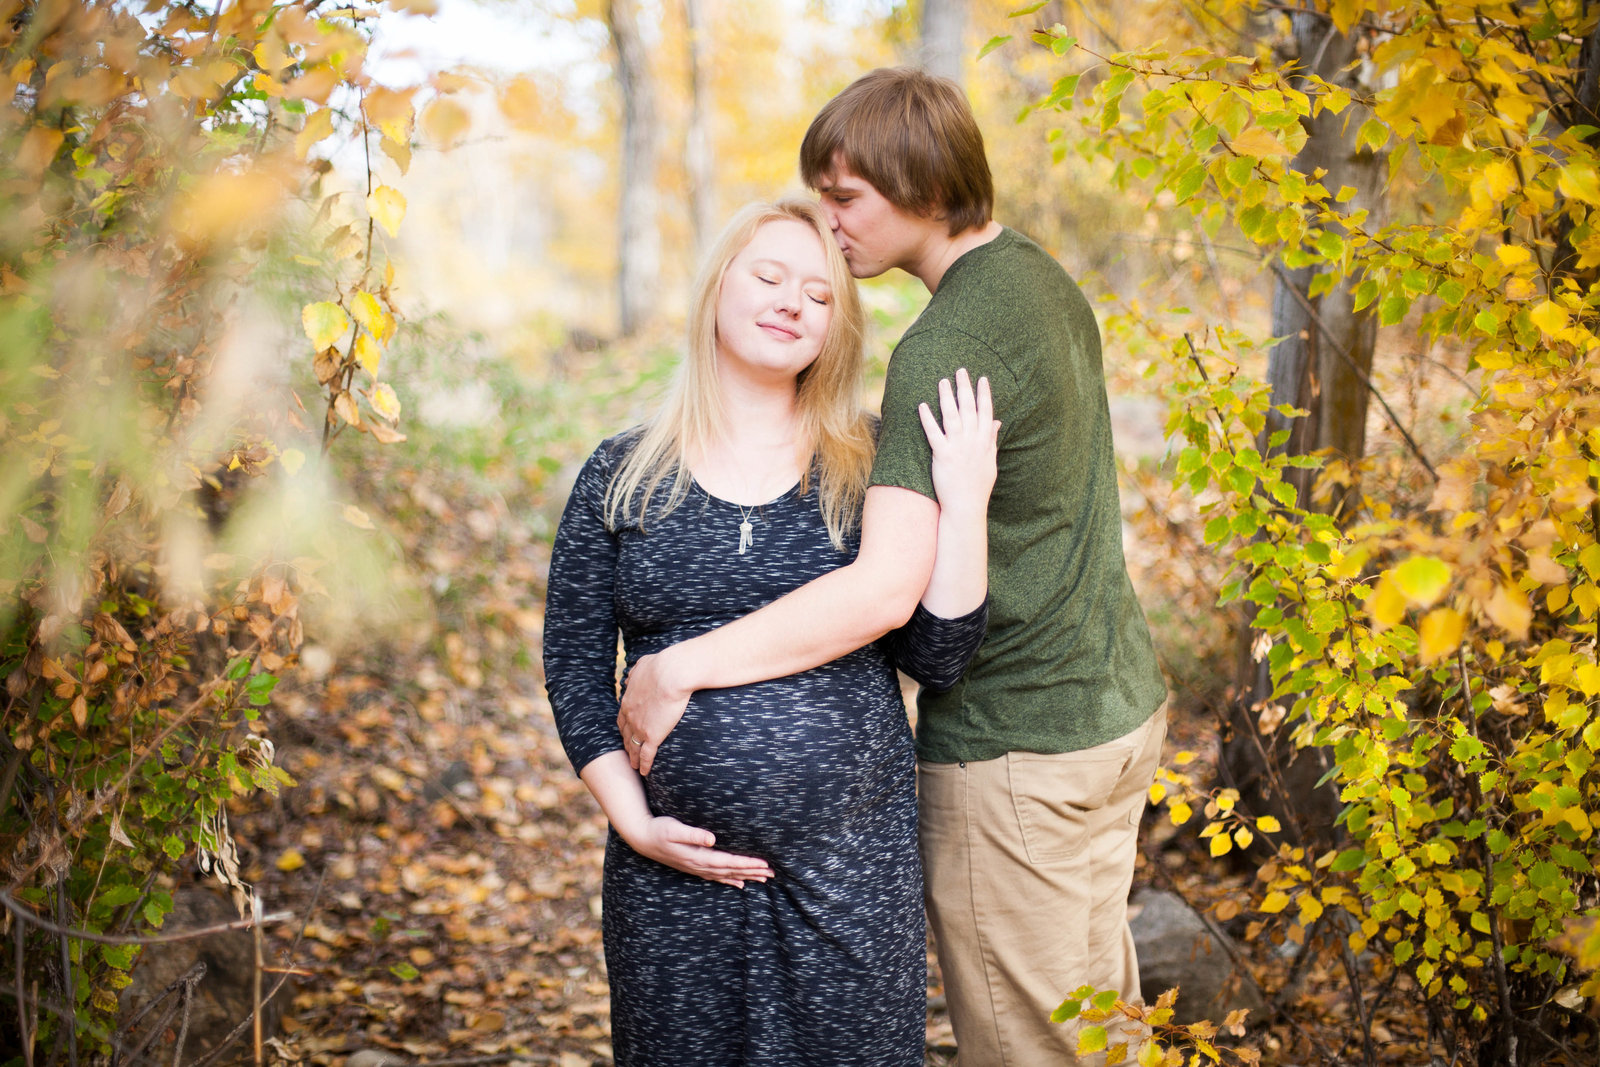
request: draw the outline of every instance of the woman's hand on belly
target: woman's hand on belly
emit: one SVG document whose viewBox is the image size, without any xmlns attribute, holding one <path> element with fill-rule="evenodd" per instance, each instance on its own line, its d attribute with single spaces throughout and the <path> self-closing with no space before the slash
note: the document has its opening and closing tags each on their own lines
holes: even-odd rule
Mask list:
<svg viewBox="0 0 1600 1067">
<path fill-rule="evenodd" d="M 617 827 L 619 834 L 639 854 L 687 874 L 739 888 L 748 880 L 764 882 L 775 874 L 763 859 L 714 849 L 716 836 L 708 831 L 689 826 L 670 816 L 654 816 L 626 828 Z"/>
<path fill-rule="evenodd" d="M 594 795 L 614 829 L 635 852 L 690 875 L 741 888 L 746 880 L 764 881 L 774 875 L 765 859 L 715 849 L 716 837 L 711 831 L 692 827 L 671 816 L 655 815 L 646 798 L 643 782 L 622 751 L 614 750 L 594 759 L 582 768 L 579 775 Z"/>
</svg>

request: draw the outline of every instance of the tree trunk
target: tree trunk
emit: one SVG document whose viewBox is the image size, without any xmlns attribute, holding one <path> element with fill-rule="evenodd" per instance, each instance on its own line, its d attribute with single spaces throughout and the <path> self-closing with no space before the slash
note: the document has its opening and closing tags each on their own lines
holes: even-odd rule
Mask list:
<svg viewBox="0 0 1600 1067">
<path fill-rule="evenodd" d="M 1309 295 L 1315 267 L 1291 270 L 1278 265 L 1272 304 L 1272 336 L 1284 338 L 1270 353 L 1268 375 L 1273 405 L 1288 404 L 1309 413 L 1297 419 L 1270 413 L 1259 447 L 1266 454 L 1269 435 L 1287 429 L 1291 436 L 1277 451 L 1302 455 L 1324 449 L 1353 466 L 1363 457 L 1376 324 L 1372 314 L 1353 310 L 1353 282 L 1341 283 L 1315 299 Z M 1330 786 L 1316 787 L 1328 768 L 1324 749 L 1295 750 L 1273 712 L 1268 730 L 1261 730 L 1262 713 L 1270 706 L 1272 685 L 1266 659 L 1254 656 L 1255 629 L 1247 624 L 1241 631 L 1237 671 L 1239 700 L 1231 707 L 1223 751 L 1224 772 L 1255 812 L 1270 812 L 1320 843 L 1331 840 L 1340 803 Z M 1386 159 L 1356 144 L 1357 133 L 1368 116 L 1361 104 L 1354 103 L 1338 116 L 1326 111 L 1309 121 L 1308 139 L 1292 165 L 1305 175 L 1324 170 L 1321 182 L 1332 194 L 1347 186 L 1356 191 L 1344 209 L 1369 212 L 1364 228 L 1369 231 L 1383 224 Z M 1310 14 L 1292 15 L 1294 45 L 1305 69 L 1362 97 L 1372 95 L 1348 68 L 1356 57 L 1356 39 L 1338 32 L 1328 19 Z M 1329 498 L 1313 500 L 1312 486 L 1317 471 L 1294 469 L 1288 473 L 1303 506 L 1347 517 L 1360 503 L 1359 487 L 1337 488 Z M 1286 705 L 1295 698 L 1287 693 L 1280 700 Z"/>
<path fill-rule="evenodd" d="M 964 42 L 967 18 L 967 0 L 924 0 L 921 21 L 920 66 L 930 73 L 951 79 L 964 88 L 963 70 L 966 53 Z"/>
<path fill-rule="evenodd" d="M 657 151 L 654 91 L 649 71 L 649 58 L 638 32 L 638 15 L 635 0 L 606 0 L 606 19 L 616 51 L 616 77 L 623 99 L 623 144 L 619 214 L 619 246 L 618 279 L 620 328 L 623 335 L 631 335 L 651 316 L 659 286 L 660 267 L 659 194 L 656 183 Z"/>
<path fill-rule="evenodd" d="M 708 251 L 717 223 L 715 200 L 713 141 L 711 131 L 712 111 L 709 89 L 710 59 L 710 36 L 704 9 L 709 0 L 684 0 L 689 43 L 690 108 L 685 146 L 685 167 L 690 187 L 690 211 L 694 258 L 697 264 Z"/>
</svg>

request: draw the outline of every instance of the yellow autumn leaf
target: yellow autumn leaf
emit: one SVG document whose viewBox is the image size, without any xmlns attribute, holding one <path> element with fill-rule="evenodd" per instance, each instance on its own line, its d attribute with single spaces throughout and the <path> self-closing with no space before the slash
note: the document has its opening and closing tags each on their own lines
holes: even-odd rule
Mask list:
<svg viewBox="0 0 1600 1067">
<path fill-rule="evenodd" d="M 274 865 L 282 872 L 292 872 L 303 868 L 306 864 L 305 858 L 299 850 L 291 848 L 281 854 Z"/>
<path fill-rule="evenodd" d="M 501 89 L 498 101 L 501 112 L 516 128 L 529 131 L 537 131 L 543 121 L 539 89 L 532 77 L 523 76 L 514 79 Z"/>
<path fill-rule="evenodd" d="M 380 416 L 392 422 L 397 420 L 401 412 L 401 404 L 393 389 L 386 383 L 379 383 L 373 389 L 369 396 L 369 400 L 373 408 Z"/>
<path fill-rule="evenodd" d="M 1504 266 L 1513 267 L 1528 262 L 1531 258 L 1531 251 L 1525 246 L 1513 244 L 1499 244 L 1495 246 L 1495 256 Z"/>
<path fill-rule="evenodd" d="M 386 314 L 379 300 L 373 294 L 358 289 L 351 297 L 349 301 L 351 313 L 357 322 L 373 335 L 381 338 L 384 330 L 384 321 Z"/>
<path fill-rule="evenodd" d="M 1440 608 L 1430 612 L 1422 619 L 1419 629 L 1419 655 L 1424 663 L 1431 663 L 1453 653 L 1459 647 L 1465 627 L 1465 617 L 1459 612 L 1450 608 Z"/>
<path fill-rule="evenodd" d="M 41 126 L 34 126 L 29 129 L 13 159 L 12 165 L 27 178 L 38 178 L 54 159 L 65 138 L 62 130 Z"/>
<path fill-rule="evenodd" d="M 405 198 L 399 191 L 388 185 L 380 185 L 367 198 L 367 207 L 372 217 L 391 237 L 396 236 L 407 207 Z"/>
<path fill-rule="evenodd" d="M 1324 909 L 1322 903 L 1309 893 L 1300 897 L 1300 921 L 1302 925 L 1308 926 L 1320 916 Z"/>
<path fill-rule="evenodd" d="M 1573 587 L 1571 591 L 1571 599 L 1579 608 L 1585 619 L 1593 618 L 1600 606 L 1600 593 L 1593 584 L 1583 583 Z"/>
<path fill-rule="evenodd" d="M 347 505 L 343 508 L 342 515 L 345 521 L 356 527 L 369 530 L 375 529 L 371 520 L 363 510 L 353 505 Z"/>
<path fill-rule="evenodd" d="M 291 476 L 298 473 L 305 463 L 306 456 L 300 449 L 290 448 L 283 452 L 280 461 L 283 467 Z"/>
<path fill-rule="evenodd" d="M 1254 158 L 1279 157 L 1286 157 L 1293 154 L 1274 133 L 1259 126 L 1253 126 L 1243 131 L 1229 141 L 1229 147 L 1238 154 Z"/>
<path fill-rule="evenodd" d="M 1440 560 L 1426 556 L 1412 556 L 1393 568 L 1392 575 L 1397 588 L 1411 606 L 1426 607 L 1434 603 L 1448 587 L 1451 575 L 1450 567 Z"/>
<path fill-rule="evenodd" d="M 1244 849 L 1248 848 L 1254 840 L 1254 833 L 1245 827 L 1240 827 L 1233 832 L 1233 837 L 1235 842 L 1239 848 Z"/>
<path fill-rule="evenodd" d="M 1580 688 L 1586 696 L 1593 696 L 1600 693 L 1600 666 L 1593 663 L 1585 663 L 1575 669 L 1574 676 Z"/>
<path fill-rule="evenodd" d="M 370 336 L 364 333 L 357 337 L 354 350 L 357 361 L 369 375 L 376 377 L 380 364 L 382 352 L 377 342 Z"/>
<path fill-rule="evenodd" d="M 334 410 L 346 423 L 352 426 L 361 426 L 361 418 L 359 408 L 355 400 L 349 392 L 341 392 L 334 400 Z"/>
<path fill-rule="evenodd" d="M 305 333 L 318 351 L 334 346 L 350 327 L 350 320 L 344 310 L 334 302 L 322 301 L 306 305 L 302 311 L 302 320 Z"/>
<path fill-rule="evenodd" d="M 1231 851 L 1233 844 L 1232 838 L 1226 834 L 1217 834 L 1210 839 L 1209 850 L 1213 858 L 1221 857 Z"/>
<path fill-rule="evenodd" d="M 1512 586 L 1500 585 L 1484 607 L 1493 622 L 1519 640 L 1526 638 L 1532 616 L 1531 608 L 1525 593 Z"/>
<path fill-rule="evenodd" d="M 1152 805 L 1159 804 L 1165 797 L 1167 793 L 1167 789 L 1164 783 L 1157 781 L 1151 784 L 1148 791 L 1148 802 Z"/>
<path fill-rule="evenodd" d="M 1572 163 L 1562 168 L 1559 175 L 1558 186 L 1564 196 L 1591 204 L 1600 204 L 1600 176 L 1593 165 L 1588 163 Z"/>
<path fill-rule="evenodd" d="M 453 146 L 470 127 L 470 116 L 463 106 L 448 97 L 438 97 L 422 112 L 421 123 L 429 139 L 440 147 L 447 148 Z"/>
<path fill-rule="evenodd" d="M 1384 573 L 1366 603 L 1366 608 L 1380 628 L 1395 625 L 1403 617 L 1406 605 L 1406 600 L 1391 572 Z"/>
<path fill-rule="evenodd" d="M 302 128 L 295 138 L 295 150 L 297 158 L 305 160 L 311 147 L 333 133 L 332 110 L 328 108 L 319 108 L 308 115 Z"/>
<path fill-rule="evenodd" d="M 1260 909 L 1263 913 L 1274 914 L 1282 912 L 1289 904 L 1291 898 L 1285 893 L 1276 890 L 1268 893 L 1260 905 Z"/>
<path fill-rule="evenodd" d="M 1169 817 L 1174 826 L 1180 826 L 1187 822 L 1192 816 L 1193 812 L 1189 804 L 1179 801 L 1171 805 L 1169 809 Z"/>
<path fill-rule="evenodd" d="M 398 143 L 386 137 L 380 140 L 380 148 L 397 166 L 403 176 L 408 174 L 412 154 L 409 143 Z"/>
<path fill-rule="evenodd" d="M 1546 334 L 1554 335 L 1566 327 L 1569 318 L 1568 311 L 1548 299 L 1541 302 L 1529 312 L 1530 320 Z"/>
<path fill-rule="evenodd" d="M 1260 817 L 1257 821 L 1257 827 L 1261 832 L 1268 833 L 1275 833 L 1281 831 L 1281 825 L 1278 819 L 1270 815 L 1266 815 Z"/>
</svg>

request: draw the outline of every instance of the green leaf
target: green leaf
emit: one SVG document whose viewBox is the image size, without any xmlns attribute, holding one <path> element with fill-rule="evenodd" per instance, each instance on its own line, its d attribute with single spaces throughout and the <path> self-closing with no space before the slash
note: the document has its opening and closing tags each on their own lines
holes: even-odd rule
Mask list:
<svg viewBox="0 0 1600 1067">
<path fill-rule="evenodd" d="M 1360 848 L 1352 848 L 1340 852 L 1330 866 L 1330 872 L 1341 873 L 1358 869 L 1366 863 L 1366 852 Z"/>
<path fill-rule="evenodd" d="M 1407 297 L 1400 293 L 1395 293 L 1387 297 L 1381 302 L 1379 310 L 1380 323 L 1385 326 L 1397 325 L 1403 320 L 1409 309 L 1410 301 Z"/>
<path fill-rule="evenodd" d="M 1066 1000 L 1051 1013 L 1051 1021 L 1055 1023 L 1061 1023 L 1073 1020 L 1081 1013 L 1082 1005 L 1080 998 L 1073 997 Z"/>
<path fill-rule="evenodd" d="M 1035 13 L 1048 4 L 1049 0 L 1041 0 L 1041 1 L 1010 12 L 1005 16 L 1008 18 L 1015 18 L 1024 17 Z"/>
<path fill-rule="evenodd" d="M 419 977 L 419 972 L 410 962 L 402 961 L 389 967 L 389 972 L 402 981 L 409 982 Z"/>
<path fill-rule="evenodd" d="M 1192 198 L 1199 190 L 1205 181 L 1208 173 L 1203 165 L 1195 164 L 1177 178 L 1172 187 L 1180 204 Z"/>
<path fill-rule="evenodd" d="M 237 680 L 244 677 L 249 671 L 251 663 L 249 657 L 238 657 L 230 663 L 225 673 L 225 678 L 229 680 Z"/>
<path fill-rule="evenodd" d="M 123 884 L 110 887 L 95 899 L 95 906 L 109 909 L 119 907 L 137 900 L 141 894 L 141 890 L 137 885 Z"/>
<path fill-rule="evenodd" d="M 246 695 L 251 704 L 258 707 L 264 706 L 270 702 L 271 694 L 277 683 L 278 679 L 270 673 L 262 672 L 251 677 L 246 686 Z"/>
<path fill-rule="evenodd" d="M 139 947 L 134 945 L 121 945 L 101 944 L 100 953 L 105 962 L 117 970 L 128 971 L 132 966 Z"/>
<path fill-rule="evenodd" d="M 991 38 L 982 48 L 979 52 L 977 58 L 981 60 L 986 56 L 1012 39 L 1012 35 L 999 35 Z"/>
<path fill-rule="evenodd" d="M 1103 1026 L 1093 1025 L 1084 1028 L 1081 1032 L 1077 1052 L 1078 1056 L 1105 1050 L 1108 1042 L 1107 1033 Z"/>
</svg>

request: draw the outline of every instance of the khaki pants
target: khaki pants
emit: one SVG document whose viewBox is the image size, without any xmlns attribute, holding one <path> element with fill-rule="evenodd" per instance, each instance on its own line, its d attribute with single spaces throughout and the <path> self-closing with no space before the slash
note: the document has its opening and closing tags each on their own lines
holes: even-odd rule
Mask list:
<svg viewBox="0 0 1600 1067">
<path fill-rule="evenodd" d="M 1127 1002 L 1140 998 L 1137 961 L 1125 914 L 1136 854 L 1138 826 L 1167 727 L 1164 708 L 1125 737 L 1083 751 L 1054 755 L 1013 752 L 993 760 L 963 763 L 919 763 L 919 837 L 926 882 L 927 906 L 962 1067 L 1027 1067 L 1076 1063 L 1077 1028 L 1050 1022 L 1049 1014 L 1082 984 L 1117 990 Z"/>
</svg>

